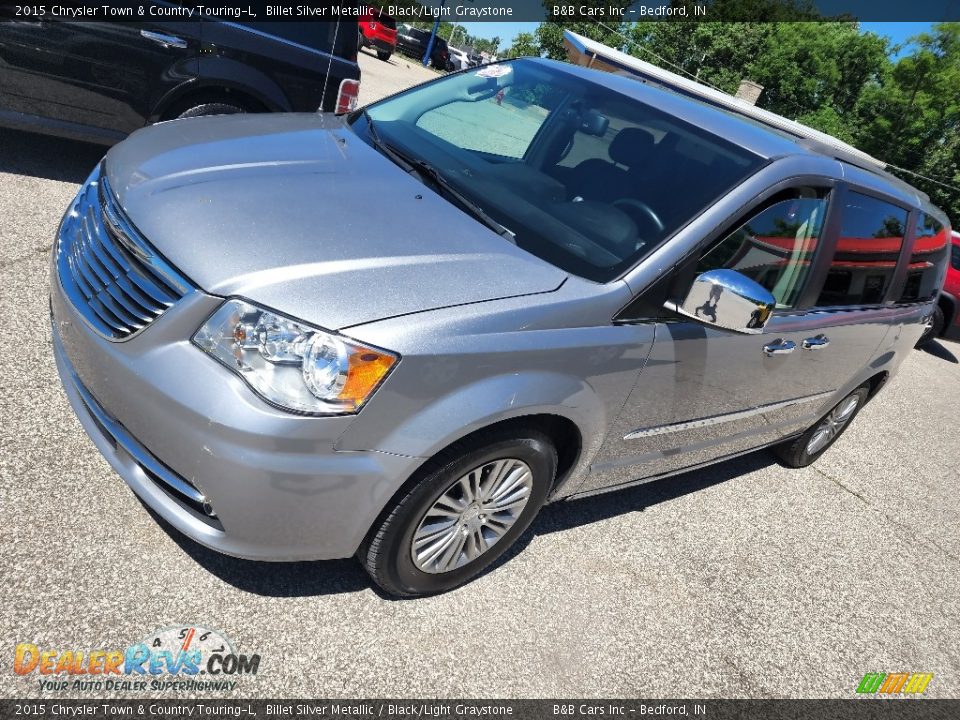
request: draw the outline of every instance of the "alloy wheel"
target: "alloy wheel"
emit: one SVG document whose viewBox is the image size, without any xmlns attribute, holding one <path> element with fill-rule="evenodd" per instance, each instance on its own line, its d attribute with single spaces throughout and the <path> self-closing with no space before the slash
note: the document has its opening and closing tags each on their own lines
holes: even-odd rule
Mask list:
<svg viewBox="0 0 960 720">
<path fill-rule="evenodd" d="M 533 488 L 533 474 L 527 463 L 515 458 L 504 458 L 485 463 L 471 470 L 456 480 L 429 508 L 415 531 L 411 544 L 411 556 L 416 567 L 423 572 L 433 574 L 449 572 L 467 564 L 484 554 L 514 526 L 529 501 Z"/>
<path fill-rule="evenodd" d="M 859 403 L 859 398 L 856 394 L 848 397 L 835 407 L 824 419 L 814 432 L 807 445 L 806 451 L 808 455 L 814 455 L 826 447 L 842 430 L 854 413 Z"/>
</svg>

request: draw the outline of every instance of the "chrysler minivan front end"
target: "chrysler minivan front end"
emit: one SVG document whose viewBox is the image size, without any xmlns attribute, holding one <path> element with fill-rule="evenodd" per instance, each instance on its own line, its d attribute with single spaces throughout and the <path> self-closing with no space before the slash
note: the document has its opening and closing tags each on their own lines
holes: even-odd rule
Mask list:
<svg viewBox="0 0 960 720">
<path fill-rule="evenodd" d="M 246 558 L 284 560 L 344 557 L 353 554 L 365 533 L 354 520 L 366 504 L 390 491 L 394 477 L 409 475 L 418 459 L 377 452 L 336 452 L 332 449 L 356 411 L 399 359 L 385 350 L 366 347 L 343 336 L 288 319 L 247 302 L 210 296 L 157 255 L 127 220 L 98 168 L 81 190 L 58 230 L 51 272 L 51 306 L 54 352 L 61 379 L 82 424 L 107 460 L 145 502 L 178 530 L 217 550 Z M 227 333 L 238 350 L 235 356 L 224 351 Z M 253 341 L 257 332 L 263 336 L 265 352 Z M 234 341 L 243 331 L 249 334 L 240 344 Z"/>
</svg>

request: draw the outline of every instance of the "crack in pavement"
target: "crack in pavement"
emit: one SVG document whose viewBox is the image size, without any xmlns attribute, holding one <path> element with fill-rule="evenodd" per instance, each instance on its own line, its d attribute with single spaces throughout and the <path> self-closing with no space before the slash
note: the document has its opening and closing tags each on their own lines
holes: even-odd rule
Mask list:
<svg viewBox="0 0 960 720">
<path fill-rule="evenodd" d="M 833 477 L 816 466 L 810 466 L 814 471 L 824 478 L 834 483 L 843 490 L 857 498 L 862 502 L 872 511 L 904 531 L 915 540 L 933 547 L 954 561 L 960 562 L 960 557 L 940 545 L 930 538 L 916 532 L 913 528 L 881 510 L 863 495 L 855 490 L 847 486 L 837 478 Z"/>
</svg>

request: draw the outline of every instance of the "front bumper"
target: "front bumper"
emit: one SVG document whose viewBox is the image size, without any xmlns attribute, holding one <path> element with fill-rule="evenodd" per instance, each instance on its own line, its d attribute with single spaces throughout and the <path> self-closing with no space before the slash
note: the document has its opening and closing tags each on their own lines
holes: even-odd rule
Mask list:
<svg viewBox="0 0 960 720">
<path fill-rule="evenodd" d="M 148 506 L 181 532 L 204 545 L 230 555 L 259 560 L 305 560 L 339 558 L 353 556 L 371 524 L 394 492 L 423 460 L 380 452 L 342 452 L 332 447 L 352 421 L 352 417 L 300 417 L 278 411 L 256 398 L 243 382 L 191 344 L 188 337 L 221 301 L 197 291 L 190 293 L 138 335 L 124 342 L 112 342 L 94 333 L 64 295 L 54 264 L 51 270 L 51 304 L 54 356 L 66 393 L 85 430 L 114 469 Z M 170 488 L 170 477 L 178 478 L 201 494 L 216 515 L 212 519 Z"/>
</svg>

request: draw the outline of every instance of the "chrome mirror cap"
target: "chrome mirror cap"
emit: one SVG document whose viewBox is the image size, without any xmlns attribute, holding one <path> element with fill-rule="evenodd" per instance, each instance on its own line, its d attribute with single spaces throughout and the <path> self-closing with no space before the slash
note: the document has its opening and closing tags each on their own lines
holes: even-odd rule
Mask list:
<svg viewBox="0 0 960 720">
<path fill-rule="evenodd" d="M 760 334 L 775 309 L 776 300 L 770 292 L 754 281 L 735 271 L 727 269 L 718 269 L 705 272 L 697 277 L 685 299 L 679 304 L 667 301 L 667 308 L 706 325 L 748 334 Z"/>
</svg>

